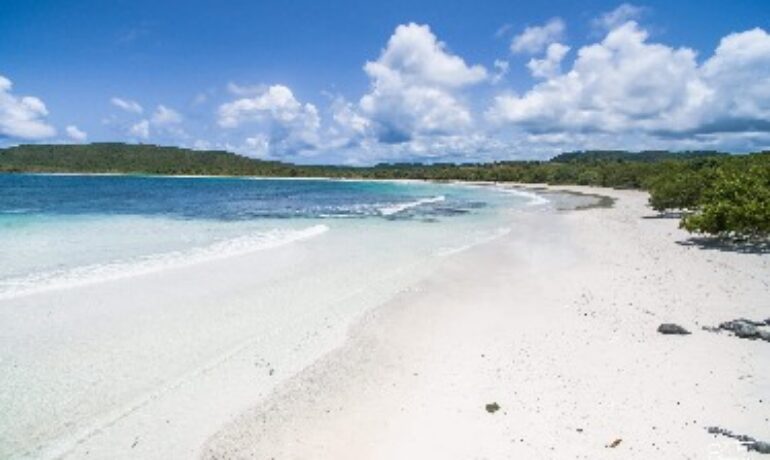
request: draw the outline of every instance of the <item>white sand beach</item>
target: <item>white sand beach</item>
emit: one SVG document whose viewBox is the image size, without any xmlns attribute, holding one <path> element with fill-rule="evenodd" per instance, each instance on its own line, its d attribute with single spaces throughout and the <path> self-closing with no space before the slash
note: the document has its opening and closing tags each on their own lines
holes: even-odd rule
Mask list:
<svg viewBox="0 0 770 460">
<path fill-rule="evenodd" d="M 709 434 L 706 427 L 717 426 L 762 440 L 770 440 L 770 344 L 701 329 L 740 317 L 762 320 L 770 316 L 770 256 L 704 249 L 682 243 L 689 239 L 673 219 L 654 218 L 642 192 L 569 187 L 573 190 L 606 194 L 617 199 L 614 207 L 552 214 L 524 214 L 511 234 L 447 259 L 435 274 L 371 312 L 350 331 L 346 343 L 277 388 L 266 400 L 228 423 L 206 443 L 202 458 L 348 459 L 669 458 L 751 458 L 755 455 L 728 438 Z M 661 335 L 655 330 L 663 322 L 676 322 L 693 333 L 685 336 Z M 490 414 L 485 406 L 497 402 L 499 410 Z"/>
<path fill-rule="evenodd" d="M 701 329 L 740 317 L 761 320 L 770 317 L 770 256 L 693 247 L 675 219 L 654 218 L 643 192 L 570 187 L 574 190 L 616 197 L 615 207 L 551 213 L 535 207 L 516 210 L 509 232 L 496 232 L 468 250 L 453 249 L 427 263 L 404 265 L 435 226 L 404 226 L 404 245 L 393 247 L 390 226 L 368 227 L 351 241 L 348 233 L 331 231 L 288 246 L 69 289 L 48 291 L 0 302 L 3 331 L 0 432 L 2 458 L 132 459 L 239 458 L 279 459 L 742 458 L 753 455 L 728 438 L 710 436 L 705 427 L 716 426 L 763 440 L 770 440 L 770 344 Z M 686 336 L 660 335 L 655 329 L 663 322 L 676 322 L 693 333 Z M 371 270 L 372 247 L 383 251 L 377 273 Z"/>
</svg>

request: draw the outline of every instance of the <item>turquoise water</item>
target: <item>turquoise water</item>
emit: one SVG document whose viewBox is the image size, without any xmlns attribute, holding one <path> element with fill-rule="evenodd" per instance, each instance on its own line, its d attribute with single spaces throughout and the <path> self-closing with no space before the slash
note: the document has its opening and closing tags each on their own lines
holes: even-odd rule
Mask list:
<svg viewBox="0 0 770 460">
<path fill-rule="evenodd" d="M 505 193 L 493 188 L 410 182 L 385 182 L 232 178 L 173 178 L 169 177 L 0 174 L 0 298 L 9 298 L 40 290 L 83 284 L 256 251 L 314 238 L 330 231 L 351 231 L 351 237 L 367 228 L 392 229 L 396 240 L 399 233 L 406 235 L 415 226 L 432 226 L 417 234 L 432 237 L 418 243 L 427 250 L 446 250 L 447 245 L 460 247 L 476 237 L 504 209 L 536 203 L 530 195 Z"/>
</svg>

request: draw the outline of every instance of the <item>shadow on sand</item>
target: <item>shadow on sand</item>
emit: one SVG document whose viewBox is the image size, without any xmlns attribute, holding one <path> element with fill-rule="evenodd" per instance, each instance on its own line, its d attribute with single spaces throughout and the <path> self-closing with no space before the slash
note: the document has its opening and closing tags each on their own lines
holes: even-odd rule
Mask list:
<svg viewBox="0 0 770 460">
<path fill-rule="evenodd" d="M 644 219 L 680 219 L 687 213 L 679 211 L 668 211 L 666 212 L 661 212 L 651 215 L 647 215 L 641 217 Z"/>
<path fill-rule="evenodd" d="M 736 240 L 723 238 L 707 237 L 692 237 L 685 240 L 675 242 L 682 246 L 696 247 L 705 250 L 717 250 L 725 252 L 730 252 L 748 254 L 770 254 L 770 240 L 758 241 Z"/>
</svg>

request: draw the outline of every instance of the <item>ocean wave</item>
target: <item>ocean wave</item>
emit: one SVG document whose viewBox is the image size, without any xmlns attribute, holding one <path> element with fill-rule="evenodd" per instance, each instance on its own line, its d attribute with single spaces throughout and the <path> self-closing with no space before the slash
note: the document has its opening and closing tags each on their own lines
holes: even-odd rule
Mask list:
<svg viewBox="0 0 770 460">
<path fill-rule="evenodd" d="M 30 208 L 19 208 L 15 209 L 12 209 L 0 210 L 0 214 L 28 214 L 37 211 L 36 209 Z"/>
<path fill-rule="evenodd" d="M 532 192 L 519 189 L 501 187 L 500 190 L 504 192 L 525 198 L 529 200 L 526 205 L 529 206 L 537 206 L 544 205 L 550 203 L 550 200 L 546 199 L 542 195 Z"/>
<path fill-rule="evenodd" d="M 403 203 L 386 205 L 379 208 L 379 213 L 384 216 L 391 216 L 402 212 L 406 210 L 426 204 L 435 203 L 445 201 L 445 196 L 440 195 L 433 197 L 419 199 L 412 202 Z"/>
<path fill-rule="evenodd" d="M 315 225 L 299 230 L 272 230 L 215 242 L 207 246 L 197 247 L 188 250 L 163 253 L 137 258 L 132 260 L 90 265 L 8 279 L 0 281 L 0 300 L 18 297 L 45 291 L 86 285 L 156 272 L 171 268 L 182 267 L 213 260 L 223 259 L 248 253 L 277 247 L 318 236 L 328 231 L 329 227 L 325 225 Z"/>
</svg>

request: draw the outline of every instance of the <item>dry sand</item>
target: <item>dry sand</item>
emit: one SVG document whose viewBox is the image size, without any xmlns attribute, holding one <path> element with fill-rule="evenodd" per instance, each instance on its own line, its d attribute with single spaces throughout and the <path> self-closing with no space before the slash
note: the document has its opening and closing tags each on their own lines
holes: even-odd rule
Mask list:
<svg viewBox="0 0 770 460">
<path fill-rule="evenodd" d="M 511 234 L 448 258 L 436 274 L 366 315 L 350 332 L 346 343 L 278 387 L 267 399 L 227 424 L 205 444 L 202 458 L 325 459 L 693 458 L 745 458 L 755 456 L 728 439 L 707 434 L 706 427 L 714 425 L 770 441 L 770 344 L 701 329 L 742 316 L 758 320 L 770 317 L 770 255 L 742 253 L 684 245 L 688 238 L 673 219 L 649 218 L 655 214 L 646 207 L 646 193 L 571 187 L 576 190 L 609 194 L 617 199 L 615 207 L 552 214 L 524 213 Z M 664 336 L 655 331 L 662 322 L 676 322 L 693 332 L 687 336 Z M 491 414 L 485 408 L 495 402 L 501 409 Z"/>
</svg>

